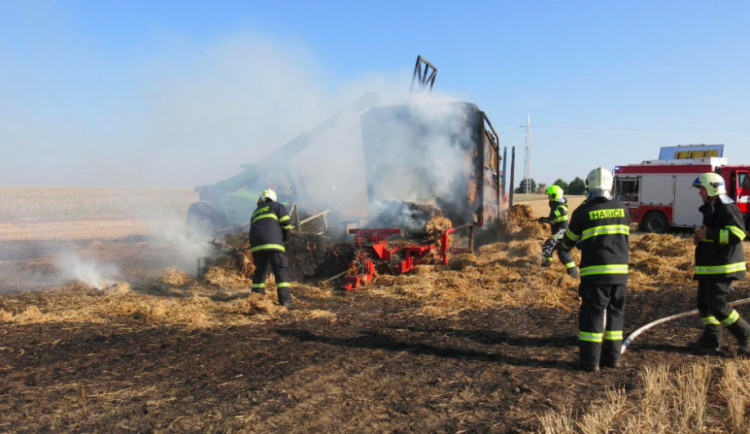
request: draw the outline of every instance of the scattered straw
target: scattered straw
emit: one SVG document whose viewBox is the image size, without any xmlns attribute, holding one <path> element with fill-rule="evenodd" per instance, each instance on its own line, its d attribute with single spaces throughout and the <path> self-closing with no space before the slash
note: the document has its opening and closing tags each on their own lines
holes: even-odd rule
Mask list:
<svg viewBox="0 0 750 434">
<path fill-rule="evenodd" d="M 184 271 L 175 267 L 170 267 L 163 270 L 160 281 L 164 284 L 168 286 L 180 288 L 184 287 L 195 281 L 191 275 Z"/>
</svg>

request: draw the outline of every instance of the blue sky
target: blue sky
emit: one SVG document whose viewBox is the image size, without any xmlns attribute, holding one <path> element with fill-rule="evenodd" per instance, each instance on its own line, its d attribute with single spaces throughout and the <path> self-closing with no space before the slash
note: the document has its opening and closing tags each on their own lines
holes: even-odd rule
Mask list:
<svg viewBox="0 0 750 434">
<path fill-rule="evenodd" d="M 212 183 L 237 172 L 241 163 L 251 162 L 346 106 L 370 89 L 394 99 L 407 98 L 414 60 L 419 53 L 439 67 L 434 92 L 478 104 L 499 131 L 502 146 L 517 146 L 517 175 L 523 172 L 523 128 L 527 115 L 532 119 L 531 175 L 537 182 L 568 181 L 600 165 L 608 167 L 656 158 L 660 146 L 724 142 L 731 163 L 750 163 L 750 1 L 574 1 L 478 2 L 328 1 L 288 2 L 224 1 L 0 1 L 0 13 L 0 186 L 17 185 L 116 186 L 189 186 Z"/>
</svg>

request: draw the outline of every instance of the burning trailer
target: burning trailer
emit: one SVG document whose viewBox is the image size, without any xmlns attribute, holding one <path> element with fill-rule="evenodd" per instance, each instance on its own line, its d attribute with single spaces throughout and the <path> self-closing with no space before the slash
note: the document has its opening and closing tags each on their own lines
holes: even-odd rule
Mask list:
<svg viewBox="0 0 750 434">
<path fill-rule="evenodd" d="M 260 190 L 270 187 L 277 191 L 280 201 L 289 207 L 294 228 L 292 243 L 286 247 L 291 263 L 300 262 L 291 279 L 298 280 L 321 275 L 321 269 L 331 274 L 336 267 L 346 276 L 344 286 L 351 290 L 372 279 L 376 272 L 410 272 L 420 263 L 438 260 L 447 263 L 450 252 L 472 250 L 475 235 L 482 240 L 494 239 L 505 204 L 499 138 L 486 115 L 475 104 L 466 102 L 431 102 L 375 107 L 375 95 L 367 94 L 360 101 L 272 153 L 257 164 L 245 166 L 241 174 L 210 186 L 197 187 L 201 200 L 190 208 L 187 222 L 209 227 L 214 236 L 245 231 Z M 436 69 L 419 56 L 414 76 L 432 86 Z M 317 148 L 334 145 L 337 158 L 322 158 Z M 449 246 L 450 238 L 459 234 L 466 237 L 463 247 Z M 327 218 L 332 213 L 340 231 L 332 235 Z M 335 129 L 346 130 L 345 139 L 331 135 Z M 434 69 L 431 75 L 421 74 L 423 64 Z M 238 268 L 248 268 L 237 259 Z M 270 166 L 276 169 L 271 172 L 263 169 Z M 315 231 L 316 237 L 306 236 Z"/>
<path fill-rule="evenodd" d="M 405 273 L 414 270 L 418 264 L 439 261 L 447 265 L 450 252 L 473 251 L 475 226 L 484 229 L 484 239 L 494 239 L 504 205 L 499 138 L 486 115 L 473 103 L 434 103 L 372 108 L 362 116 L 362 132 L 367 192 L 370 214 L 375 216 L 361 228 L 349 230 L 355 237 L 355 254 L 342 281 L 342 286 L 349 291 L 371 281 L 378 272 Z M 469 237 L 465 247 L 450 247 L 450 236 L 462 230 Z M 428 235 L 414 242 L 390 241 L 393 237 L 405 236 L 413 240 L 414 235 Z"/>
</svg>

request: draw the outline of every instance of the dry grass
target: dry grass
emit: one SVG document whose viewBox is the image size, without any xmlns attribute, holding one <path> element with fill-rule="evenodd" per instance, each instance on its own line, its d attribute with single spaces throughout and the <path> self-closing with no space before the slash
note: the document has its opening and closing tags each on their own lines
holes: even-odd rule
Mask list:
<svg viewBox="0 0 750 434">
<path fill-rule="evenodd" d="M 748 403 L 750 399 L 750 360 L 712 361 L 708 359 L 705 363 L 681 367 L 672 371 L 669 366 L 646 367 L 642 375 L 643 389 L 633 392 L 629 398 L 622 390 L 611 390 L 604 401 L 592 403 L 591 407 L 582 415 L 573 414 L 569 409 L 549 412 L 540 417 L 541 432 L 552 434 L 619 432 L 624 433 L 682 433 L 715 432 L 747 433 L 750 426 L 748 415 Z M 708 404 L 710 391 L 719 391 L 719 399 L 711 398 L 713 405 Z"/>
<path fill-rule="evenodd" d="M 720 394 L 727 404 L 727 411 L 728 419 L 727 428 L 734 433 L 745 433 L 750 432 L 750 420 L 746 415 L 748 411 L 748 405 L 750 402 L 750 361 L 745 360 L 734 362 L 729 362 L 724 365 L 724 369 L 720 384 Z"/>
<path fill-rule="evenodd" d="M 265 295 L 251 294 L 249 290 L 230 292 L 193 282 L 187 288 L 179 288 L 156 286 L 149 288 L 149 294 L 133 292 L 126 283 L 118 283 L 99 291 L 80 283 L 74 282 L 49 292 L 43 305 L 31 305 L 19 311 L 0 309 L 0 322 L 16 324 L 55 323 L 105 323 L 126 320 L 136 320 L 147 326 L 160 325 L 179 325 L 191 328 L 201 328 L 258 323 L 286 316 L 302 319 L 309 318 L 324 318 L 335 322 L 335 313 L 319 310 L 300 309 L 291 312 L 278 305 L 272 279 Z M 306 284 L 293 285 L 293 295 L 303 295 L 307 297 L 331 297 L 329 292 Z M 168 274 L 175 274 L 174 270 L 169 270 Z"/>
</svg>

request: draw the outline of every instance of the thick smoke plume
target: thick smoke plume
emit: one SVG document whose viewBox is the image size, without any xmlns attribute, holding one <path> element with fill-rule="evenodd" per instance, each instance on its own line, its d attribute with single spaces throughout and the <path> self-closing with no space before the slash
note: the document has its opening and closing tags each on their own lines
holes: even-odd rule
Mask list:
<svg viewBox="0 0 750 434">
<path fill-rule="evenodd" d="M 332 209 L 345 218 L 365 220 L 384 215 L 392 215 L 394 219 L 390 224 L 397 226 L 418 226 L 426 223 L 410 221 L 412 215 L 403 208 L 403 201 L 430 204 L 447 211 L 453 219 L 470 222 L 474 210 L 462 209 L 468 195 L 476 194 L 475 164 L 477 133 L 476 118 L 468 119 L 476 111 L 473 105 L 454 102 L 444 98 L 422 96 L 418 101 L 393 101 L 373 107 L 354 116 L 337 119 L 337 124 L 319 136 L 291 164 L 303 174 L 310 197 L 310 203 L 319 208 Z"/>
</svg>

